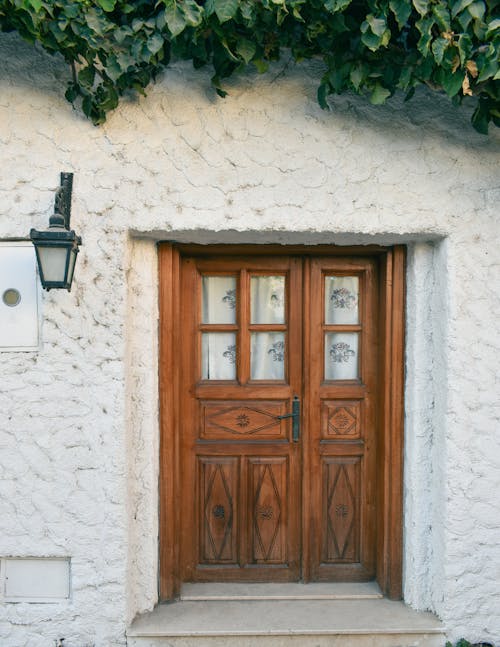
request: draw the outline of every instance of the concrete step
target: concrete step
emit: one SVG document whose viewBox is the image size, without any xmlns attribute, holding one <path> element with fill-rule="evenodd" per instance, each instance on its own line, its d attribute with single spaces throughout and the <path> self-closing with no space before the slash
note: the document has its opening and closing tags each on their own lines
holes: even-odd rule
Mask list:
<svg viewBox="0 0 500 647">
<path fill-rule="evenodd" d="M 316 599 L 216 600 L 182 601 L 158 606 L 155 610 L 136 619 L 127 632 L 127 647 L 443 647 L 445 643 L 444 628 L 437 618 L 429 613 L 421 613 L 410 609 L 401 602 L 395 602 L 380 598 L 356 599 Z"/>
</svg>

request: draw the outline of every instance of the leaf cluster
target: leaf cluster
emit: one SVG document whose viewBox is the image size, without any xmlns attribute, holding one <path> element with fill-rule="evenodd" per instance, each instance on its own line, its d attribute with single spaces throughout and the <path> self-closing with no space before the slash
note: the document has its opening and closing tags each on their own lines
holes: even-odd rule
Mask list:
<svg viewBox="0 0 500 647">
<path fill-rule="evenodd" d="M 141 93 L 172 58 L 191 60 L 196 69 L 209 64 L 213 68 L 212 84 L 219 95 L 224 96 L 223 80 L 251 64 L 260 72 L 266 71 L 270 62 L 279 60 L 286 51 L 298 62 L 306 59 L 322 58 L 326 70 L 318 81 L 318 101 L 323 108 L 328 108 L 328 96 L 348 91 L 367 96 L 372 104 L 382 104 L 399 89 L 411 98 L 417 86 L 424 84 L 445 93 L 457 104 L 470 97 L 478 97 L 471 121 L 478 132 L 487 133 L 489 121 L 500 127 L 500 17 L 497 0 L 156 0 L 0 0 L 0 30 L 17 32 L 30 43 L 39 42 L 48 52 L 61 54 L 74 71 L 65 96 L 71 102 L 81 101 L 83 112 L 96 124 L 104 123 L 107 113 L 115 108 L 124 92 L 132 89 Z"/>
</svg>

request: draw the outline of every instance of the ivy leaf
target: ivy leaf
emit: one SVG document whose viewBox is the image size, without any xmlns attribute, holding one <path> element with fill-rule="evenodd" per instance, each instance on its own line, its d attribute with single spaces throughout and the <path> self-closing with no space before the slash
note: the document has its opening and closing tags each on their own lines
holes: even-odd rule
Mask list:
<svg viewBox="0 0 500 647">
<path fill-rule="evenodd" d="M 365 21 L 361 24 L 361 30 L 362 34 L 361 39 L 364 45 L 372 51 L 375 51 L 382 46 L 386 46 L 389 42 L 391 33 L 384 18 L 377 18 L 372 14 L 368 14 Z"/>
<path fill-rule="evenodd" d="M 177 3 L 176 0 L 165 0 L 165 17 L 169 31 L 174 37 L 179 35 L 186 27 L 186 22 L 184 16 Z"/>
<path fill-rule="evenodd" d="M 468 10 L 472 17 L 478 20 L 482 20 L 485 12 L 485 7 L 484 3 L 480 0 L 472 3 L 468 6 Z"/>
<path fill-rule="evenodd" d="M 413 5 L 420 15 L 423 16 L 428 12 L 428 0 L 412 0 Z"/>
<path fill-rule="evenodd" d="M 214 75 L 211 80 L 212 85 L 214 88 L 216 92 L 221 98 L 225 98 L 227 95 L 227 91 L 226 91 L 222 88 L 220 79 L 218 75 Z"/>
<path fill-rule="evenodd" d="M 344 10 L 351 4 L 352 0 L 325 0 L 324 5 L 325 9 L 331 13 L 335 13 L 340 12 Z"/>
<path fill-rule="evenodd" d="M 186 22 L 191 26 L 198 26 L 202 21 L 203 14 L 202 13 L 202 8 L 193 0 L 185 0 L 183 4 L 183 11 Z"/>
<path fill-rule="evenodd" d="M 386 30 L 387 24 L 384 18 L 377 18 L 371 14 L 370 14 L 365 18 L 371 28 L 372 32 L 378 36 L 382 36 Z"/>
<path fill-rule="evenodd" d="M 73 103 L 76 99 L 80 93 L 79 90 L 78 85 L 71 82 L 70 82 L 67 89 L 65 93 L 65 98 L 66 98 L 68 102 Z"/>
<path fill-rule="evenodd" d="M 29 0 L 29 3 L 33 8 L 36 12 L 40 12 L 43 3 L 42 0 Z"/>
<path fill-rule="evenodd" d="M 440 83 L 448 96 L 452 97 L 458 94 L 459 90 L 461 89 L 464 76 L 462 72 L 459 69 L 456 73 L 447 72 L 441 68 L 439 76 Z"/>
<path fill-rule="evenodd" d="M 486 34 L 486 38 L 490 38 L 490 37 L 494 36 L 497 31 L 500 30 L 500 19 L 494 19 L 488 23 L 488 26 Z"/>
<path fill-rule="evenodd" d="M 372 93 L 370 97 L 370 102 L 374 105 L 378 105 L 383 104 L 386 100 L 391 94 L 391 92 L 385 88 L 379 83 L 377 82 Z"/>
<path fill-rule="evenodd" d="M 498 65 L 495 60 L 491 60 L 484 63 L 478 75 L 477 82 L 480 83 L 490 78 L 493 78 L 498 71 Z"/>
<path fill-rule="evenodd" d="M 322 82 L 318 88 L 317 92 L 317 96 L 318 102 L 320 106 L 323 110 L 329 110 L 329 105 L 327 99 L 330 89 L 330 85 L 326 82 Z"/>
<path fill-rule="evenodd" d="M 488 104 L 480 99 L 471 119 L 473 127 L 480 133 L 487 135 L 488 133 L 488 126 L 490 118 L 489 117 Z"/>
<path fill-rule="evenodd" d="M 115 7 L 116 1 L 117 0 L 97 0 L 97 3 L 104 11 L 109 12 L 113 11 Z"/>
<path fill-rule="evenodd" d="M 147 48 L 152 54 L 156 54 L 160 50 L 161 50 L 164 44 L 164 38 L 158 33 L 156 33 L 147 39 Z"/>
<path fill-rule="evenodd" d="M 461 63 L 463 66 L 469 58 L 471 53 L 472 47 L 472 43 L 470 37 L 466 35 L 462 34 L 459 38 L 458 42 L 458 46 Z"/>
<path fill-rule="evenodd" d="M 450 13 L 447 5 L 441 3 L 433 6 L 432 11 L 441 30 L 446 32 L 450 31 L 451 26 L 450 21 Z"/>
<path fill-rule="evenodd" d="M 366 74 L 366 72 L 361 63 L 353 67 L 352 68 L 350 74 L 350 80 L 352 84 L 356 91 L 359 91 L 364 78 Z"/>
<path fill-rule="evenodd" d="M 394 15 L 397 21 L 399 28 L 402 29 L 407 22 L 411 14 L 411 4 L 406 0 L 390 0 L 389 4 L 390 8 Z"/>
<path fill-rule="evenodd" d="M 242 38 L 237 41 L 236 50 L 237 54 L 242 57 L 245 63 L 249 63 L 252 59 L 255 54 L 256 50 L 256 45 L 252 41 Z"/>
<path fill-rule="evenodd" d="M 455 0 L 457 1 L 453 3 L 451 12 L 452 18 L 454 18 L 472 3 L 473 0 Z"/>
<path fill-rule="evenodd" d="M 238 0 L 214 0 L 215 12 L 220 22 L 223 23 L 233 18 L 237 11 L 239 3 Z"/>
<path fill-rule="evenodd" d="M 86 87 L 91 88 L 93 85 L 95 77 L 95 68 L 92 66 L 88 66 L 78 71 L 78 82 L 82 85 Z"/>
<path fill-rule="evenodd" d="M 421 18 L 418 22 L 417 20 L 416 26 L 421 35 L 421 36 L 417 44 L 418 51 L 422 53 L 425 57 L 429 52 L 430 48 L 432 39 L 432 27 L 434 22 L 432 17 Z"/>
<path fill-rule="evenodd" d="M 439 66 L 443 60 L 444 54 L 450 43 L 450 41 L 445 38 L 439 37 L 432 44 L 432 50 L 434 57 Z"/>
</svg>

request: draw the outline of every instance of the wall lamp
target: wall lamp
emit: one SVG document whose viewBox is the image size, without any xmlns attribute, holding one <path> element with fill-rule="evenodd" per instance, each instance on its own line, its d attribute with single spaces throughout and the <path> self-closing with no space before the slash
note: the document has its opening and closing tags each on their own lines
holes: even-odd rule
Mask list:
<svg viewBox="0 0 500 647">
<path fill-rule="evenodd" d="M 70 227 L 72 186 L 73 180 L 73 173 L 60 172 L 60 187 L 56 190 L 54 214 L 49 218 L 49 229 L 41 231 L 31 229 L 30 238 L 35 248 L 40 277 L 43 288 L 47 290 L 55 288 L 64 288 L 70 291 L 75 267 L 76 259 L 82 240 Z"/>
</svg>

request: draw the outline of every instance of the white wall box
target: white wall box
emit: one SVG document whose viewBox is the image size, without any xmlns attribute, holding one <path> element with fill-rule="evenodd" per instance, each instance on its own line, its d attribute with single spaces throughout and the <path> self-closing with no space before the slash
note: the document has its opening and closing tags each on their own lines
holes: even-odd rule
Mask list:
<svg viewBox="0 0 500 647">
<path fill-rule="evenodd" d="M 70 594 L 70 561 L 66 558 L 5 558 L 3 571 L 4 587 L 4 598 L 6 602 L 53 602 L 68 599 Z"/>
<path fill-rule="evenodd" d="M 0 242 L 0 351 L 26 351 L 38 349 L 39 342 L 38 285 L 35 253 L 32 243 L 28 241 L 12 242 Z"/>
</svg>

